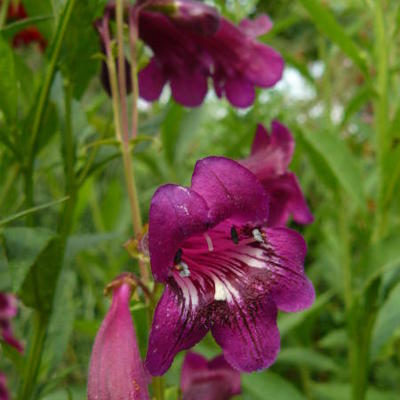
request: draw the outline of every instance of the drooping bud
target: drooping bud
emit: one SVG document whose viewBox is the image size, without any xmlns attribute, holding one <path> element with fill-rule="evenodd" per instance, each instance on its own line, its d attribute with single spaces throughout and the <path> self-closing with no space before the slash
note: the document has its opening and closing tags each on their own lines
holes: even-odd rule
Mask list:
<svg viewBox="0 0 400 400">
<path fill-rule="evenodd" d="M 97 334 L 93 348 L 90 362 L 88 384 L 88 400 L 148 400 L 147 378 L 140 355 L 135 332 L 129 308 L 129 304 L 133 289 L 136 285 L 130 274 L 123 274 L 112 282 L 108 289 L 113 291 L 112 304 Z"/>
<path fill-rule="evenodd" d="M 148 9 L 163 13 L 173 20 L 178 25 L 202 35 L 213 35 L 218 30 L 220 22 L 220 15 L 216 9 L 199 1 L 189 0 L 155 0 L 149 2 Z"/>
</svg>

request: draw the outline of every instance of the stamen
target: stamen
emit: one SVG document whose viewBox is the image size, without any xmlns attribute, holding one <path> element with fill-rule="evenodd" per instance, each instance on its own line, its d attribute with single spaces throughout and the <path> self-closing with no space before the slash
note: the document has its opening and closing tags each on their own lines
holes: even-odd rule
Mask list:
<svg viewBox="0 0 400 400">
<path fill-rule="evenodd" d="M 181 261 L 180 264 L 175 265 L 175 268 L 179 271 L 179 275 L 182 277 L 188 277 L 190 276 L 190 272 L 189 267 L 186 263 Z"/>
<path fill-rule="evenodd" d="M 183 252 L 181 248 L 179 248 L 175 255 L 174 260 L 174 265 L 180 264 L 181 263 L 181 259 Z"/>
<path fill-rule="evenodd" d="M 236 246 L 239 242 L 239 237 L 236 229 L 235 226 L 232 226 L 231 229 L 230 234 L 231 232 L 231 238 L 235 245 L 236 243 Z"/>
<path fill-rule="evenodd" d="M 204 233 L 204 236 L 206 240 L 209 252 L 210 252 L 214 251 L 214 248 L 212 240 L 210 236 L 206 233 Z"/>
<path fill-rule="evenodd" d="M 262 234 L 259 229 L 256 228 L 252 230 L 252 235 L 255 240 L 260 243 L 264 243 L 264 239 Z"/>
</svg>

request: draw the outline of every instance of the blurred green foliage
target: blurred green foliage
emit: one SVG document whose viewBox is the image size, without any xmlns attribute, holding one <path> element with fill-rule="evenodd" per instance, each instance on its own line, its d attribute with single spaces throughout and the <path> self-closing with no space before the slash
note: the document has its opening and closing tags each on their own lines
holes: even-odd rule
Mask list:
<svg viewBox="0 0 400 400">
<path fill-rule="evenodd" d="M 311 309 L 297 314 L 280 315 L 279 322 L 282 338 L 282 350 L 275 365 L 269 371 L 243 376 L 243 399 L 267 399 L 362 400 L 366 390 L 368 400 L 394 400 L 400 397 L 400 67 L 400 3 L 396 0 L 298 0 L 294 1 L 220 0 L 212 2 L 234 22 L 266 11 L 273 19 L 275 28 L 261 39 L 283 53 L 287 63 L 284 79 L 272 90 L 260 91 L 253 107 L 244 111 L 233 110 L 228 103 L 210 94 L 202 107 L 188 110 L 172 102 L 166 89 L 161 101 L 152 105 L 140 103 L 139 139 L 132 149 L 143 220 L 147 220 L 150 198 L 159 184 L 172 182 L 188 185 L 195 160 L 208 155 L 222 155 L 237 159 L 248 155 L 256 125 L 277 118 L 290 127 L 296 138 L 296 152 L 291 168 L 298 175 L 316 221 L 310 227 L 295 227 L 305 235 L 309 250 L 305 267 L 317 290 L 317 300 Z M 115 143 L 111 104 L 99 81 L 99 43 L 91 24 L 102 11 L 105 1 L 93 0 L 72 5 L 72 0 L 30 0 L 23 3 L 50 45 L 42 55 L 35 45 L 13 50 L 9 43 L 16 26 L 5 25 L 0 34 L 0 290 L 18 292 L 23 302 L 16 325 L 16 335 L 31 344 L 34 312 L 48 320 L 48 331 L 40 370 L 30 372 L 38 375 L 37 399 L 84 399 L 88 363 L 93 339 L 110 302 L 103 297 L 103 287 L 121 271 L 137 271 L 137 266 L 122 246 L 132 233 L 120 153 Z M 24 359 L 3 343 L 0 368 L 10 376 L 10 387 L 16 393 Z M 132 306 L 141 347 L 145 349 L 147 315 L 140 303 Z M 169 398 L 176 399 L 182 355 L 178 356 L 166 377 Z M 209 336 L 196 348 L 210 357 L 219 351 Z M 73 140 L 72 150 L 65 139 L 71 133 Z M 68 16 L 70 22 L 62 29 L 62 23 Z M 30 209 L 50 202 L 44 209 Z"/>
</svg>

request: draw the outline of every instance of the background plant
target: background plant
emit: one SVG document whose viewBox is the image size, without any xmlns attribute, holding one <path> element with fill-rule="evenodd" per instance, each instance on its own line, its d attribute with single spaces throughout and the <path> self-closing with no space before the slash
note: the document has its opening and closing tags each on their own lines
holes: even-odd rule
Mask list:
<svg viewBox="0 0 400 400">
<path fill-rule="evenodd" d="M 317 301 L 311 309 L 300 314 L 282 315 L 279 322 L 284 347 L 275 365 L 265 373 L 242 376 L 243 399 L 347 399 L 385 399 L 396 399 L 400 390 L 400 288 L 399 284 L 400 260 L 399 211 L 400 148 L 399 49 L 400 6 L 396 0 L 354 0 L 332 1 L 306 0 L 274 2 L 253 0 L 216 2 L 222 13 L 235 21 L 264 11 L 270 15 L 275 24 L 273 30 L 263 38 L 283 55 L 287 63 L 285 78 L 273 91 L 261 92 L 252 108 L 240 112 L 210 95 L 201 108 L 188 110 L 171 101 L 167 91 L 153 107 L 140 103 L 138 135 L 132 148 L 143 220 L 147 218 L 148 204 L 156 187 L 163 182 L 188 183 L 195 160 L 211 154 L 239 158 L 247 156 L 256 124 L 278 118 L 289 126 L 296 137 L 296 155 L 291 167 L 299 177 L 315 217 L 314 225 L 302 229 L 309 246 L 306 269 L 317 289 Z M 17 292 L 23 304 L 16 326 L 17 337 L 25 339 L 27 350 L 22 357 L 3 342 L 0 369 L 9 375 L 9 386 L 21 400 L 34 390 L 36 398 L 59 399 L 84 398 L 88 360 L 94 336 L 107 308 L 108 300 L 103 298 L 102 288 L 122 270 L 137 271 L 138 267 L 121 245 L 133 234 L 119 146 L 115 139 L 111 102 L 99 84 L 100 48 L 92 23 L 103 11 L 104 0 L 23 1 L 30 19 L 8 23 L 3 17 L 0 42 L 0 227 L 1 231 L 0 290 Z M 14 50 L 9 42 L 18 29 L 35 24 L 49 45 L 43 55 L 35 45 Z M 147 335 L 147 306 L 138 302 L 132 309 L 143 352 Z M 167 398 L 177 398 L 181 356 L 166 376 Z M 213 356 L 219 351 L 209 339 L 197 347 L 204 355 Z M 3 0 L 1 16 L 8 2 Z"/>
</svg>

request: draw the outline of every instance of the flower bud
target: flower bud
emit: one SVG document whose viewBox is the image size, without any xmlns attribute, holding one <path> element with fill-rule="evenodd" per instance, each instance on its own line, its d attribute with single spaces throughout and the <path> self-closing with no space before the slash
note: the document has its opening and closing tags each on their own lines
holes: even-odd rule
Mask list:
<svg viewBox="0 0 400 400">
<path fill-rule="evenodd" d="M 113 293 L 112 303 L 96 337 L 91 356 L 88 383 L 88 400 L 149 400 L 147 380 L 137 344 L 136 336 L 129 308 L 129 304 L 134 283 L 129 274 L 123 274 L 109 286 Z"/>
</svg>

